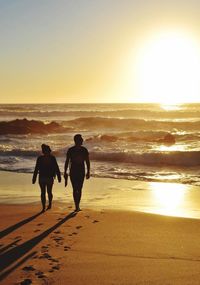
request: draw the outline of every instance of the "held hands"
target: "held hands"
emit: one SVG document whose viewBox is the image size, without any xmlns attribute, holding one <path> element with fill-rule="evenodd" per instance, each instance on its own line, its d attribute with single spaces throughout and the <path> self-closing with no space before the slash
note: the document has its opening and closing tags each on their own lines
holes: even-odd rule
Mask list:
<svg viewBox="0 0 200 285">
<path fill-rule="evenodd" d="M 86 174 L 86 179 L 89 179 L 90 177 L 90 173 L 88 171 Z"/>
</svg>

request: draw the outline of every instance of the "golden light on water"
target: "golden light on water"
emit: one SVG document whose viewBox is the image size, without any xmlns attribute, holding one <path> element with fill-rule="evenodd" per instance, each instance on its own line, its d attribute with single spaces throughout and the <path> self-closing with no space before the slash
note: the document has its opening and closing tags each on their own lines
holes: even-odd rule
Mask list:
<svg viewBox="0 0 200 285">
<path fill-rule="evenodd" d="M 186 151 L 186 149 L 185 145 L 181 145 L 175 144 L 173 145 L 168 146 L 166 145 L 160 145 L 155 148 L 155 150 L 162 152 L 166 152 L 179 151 Z"/>
<path fill-rule="evenodd" d="M 182 109 L 182 104 L 170 104 L 172 105 L 166 104 L 161 104 L 160 106 L 163 110 L 170 111 L 177 111 Z"/>
<path fill-rule="evenodd" d="M 162 31 L 161 33 L 154 36 L 145 42 L 139 51 L 137 61 L 137 81 L 138 89 L 137 91 L 142 102 L 154 102 L 163 104 L 168 110 L 173 109 L 172 105 L 188 102 L 199 102 L 200 86 L 200 45 L 191 36 L 179 31 Z"/>
<path fill-rule="evenodd" d="M 159 214 L 173 216 L 184 216 L 184 207 L 183 207 L 185 195 L 187 187 L 187 186 L 183 184 L 171 183 L 150 183 L 150 188 L 152 191 L 153 197 L 155 200 L 156 205 L 156 209 L 152 212 Z"/>
</svg>

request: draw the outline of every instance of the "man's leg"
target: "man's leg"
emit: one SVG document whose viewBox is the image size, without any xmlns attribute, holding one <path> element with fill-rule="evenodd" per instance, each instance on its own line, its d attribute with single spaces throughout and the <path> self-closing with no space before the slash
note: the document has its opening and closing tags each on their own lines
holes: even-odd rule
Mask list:
<svg viewBox="0 0 200 285">
<path fill-rule="evenodd" d="M 84 177 L 80 179 L 80 177 L 72 177 L 74 176 L 70 177 L 73 189 L 73 195 L 75 206 L 75 210 L 78 211 L 80 210 L 79 204 L 80 204 L 81 197 L 82 193 L 82 189 L 84 178 Z"/>
<path fill-rule="evenodd" d="M 80 211 L 79 205 L 81 200 L 82 192 L 83 182 L 81 181 L 80 180 L 77 186 L 77 200 L 78 208 Z"/>
</svg>

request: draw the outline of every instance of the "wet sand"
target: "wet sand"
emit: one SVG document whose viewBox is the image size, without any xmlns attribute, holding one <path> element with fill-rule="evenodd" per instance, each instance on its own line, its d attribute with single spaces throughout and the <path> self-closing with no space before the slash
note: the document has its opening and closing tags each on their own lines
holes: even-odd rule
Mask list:
<svg viewBox="0 0 200 285">
<path fill-rule="evenodd" d="M 0 239 L 0 266 L 1 270 L 0 277 L 1 284 L 103 284 L 107 285 L 116 284 L 199 284 L 200 276 L 200 220 L 196 219 L 165 216 L 120 209 L 112 208 L 112 204 L 104 209 L 100 206 L 95 210 L 84 204 L 83 210 L 77 214 L 73 212 L 73 205 L 70 200 L 64 203 L 55 200 L 52 209 L 40 214 L 41 204 L 35 201 L 27 204 L 14 204 L 14 195 L 12 203 L 1 203 L 0 208 L 1 214 Z M 21 182 L 22 175 L 6 173 L 11 182 L 16 176 L 14 193 L 22 191 L 21 187 L 28 187 L 25 180 L 29 181 L 30 176 L 26 176 Z M 139 199 L 136 194 L 140 191 L 145 195 L 146 190 L 142 190 L 134 191 L 136 200 Z M 0 187 L 5 190 L 6 183 L 2 178 Z M 30 194 L 37 186 L 30 185 L 28 189 Z M 126 200 L 121 199 L 118 190 L 119 199 L 122 205 Z M 113 179 L 113 188 L 117 185 Z M 87 194 L 82 199 L 87 201 Z M 113 205 L 118 205 L 114 198 Z M 7 185 L 8 192 L 11 187 Z M 95 189 L 93 196 L 97 193 Z M 112 180 L 108 182 L 108 187 Z M 104 181 L 100 185 L 103 187 Z M 139 183 L 140 187 L 144 184 Z"/>
<path fill-rule="evenodd" d="M 200 218 L 200 187 L 183 184 L 134 181 L 130 180 L 103 178 L 96 178 L 92 177 L 88 180 L 85 180 L 81 204 L 81 208 L 85 209 L 100 210 L 106 210 L 138 211 L 159 214 L 193 218 Z M 6 172 L 0 171 L 0 204 L 23 204 L 38 203 L 40 200 L 40 192 L 38 183 L 31 185 L 32 175 L 19 173 Z M 54 201 L 61 202 L 65 205 L 73 206 L 72 189 L 70 181 L 65 189 L 63 180 L 61 184 L 55 181 L 53 191 Z"/>
</svg>

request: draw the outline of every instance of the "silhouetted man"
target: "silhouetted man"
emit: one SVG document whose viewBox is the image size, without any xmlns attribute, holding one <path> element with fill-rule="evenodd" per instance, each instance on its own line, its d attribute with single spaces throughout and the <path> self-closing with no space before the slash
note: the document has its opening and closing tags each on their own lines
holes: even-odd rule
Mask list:
<svg viewBox="0 0 200 285">
<path fill-rule="evenodd" d="M 71 183 L 72 183 L 73 191 L 73 195 L 75 206 L 75 211 L 80 211 L 80 207 L 79 206 L 81 198 L 82 193 L 82 189 L 85 176 L 85 162 L 87 167 L 86 179 L 90 179 L 90 163 L 88 150 L 84 147 L 82 146 L 83 142 L 83 137 L 79 134 L 75 134 L 74 139 L 75 145 L 72 147 L 68 149 L 66 159 L 64 172 L 65 182 L 66 180 L 65 187 L 67 184 L 67 179 L 68 175 L 67 173 L 68 165 L 70 170 L 71 171 L 69 171 Z"/>
</svg>

